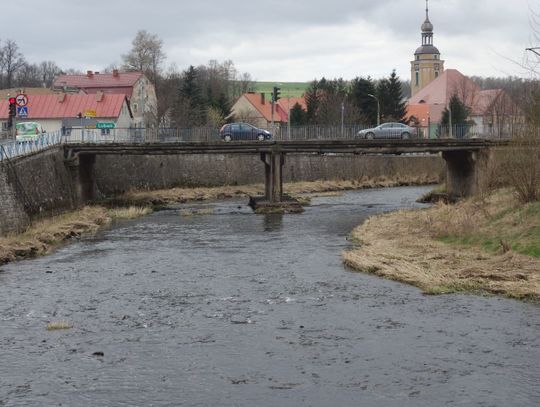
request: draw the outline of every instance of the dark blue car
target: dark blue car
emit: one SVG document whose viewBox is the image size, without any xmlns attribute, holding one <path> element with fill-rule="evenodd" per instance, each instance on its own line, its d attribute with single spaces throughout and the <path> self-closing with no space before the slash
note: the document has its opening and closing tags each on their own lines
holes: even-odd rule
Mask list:
<svg viewBox="0 0 540 407">
<path fill-rule="evenodd" d="M 235 140 L 256 140 L 263 141 L 272 139 L 272 134 L 266 130 L 258 128 L 247 123 L 231 123 L 229 124 L 225 124 L 220 130 L 220 136 L 222 140 L 227 142 Z"/>
</svg>

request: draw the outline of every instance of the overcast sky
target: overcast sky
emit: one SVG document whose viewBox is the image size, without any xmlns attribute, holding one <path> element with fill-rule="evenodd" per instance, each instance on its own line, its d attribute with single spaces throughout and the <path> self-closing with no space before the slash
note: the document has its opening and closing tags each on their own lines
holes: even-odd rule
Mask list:
<svg viewBox="0 0 540 407">
<path fill-rule="evenodd" d="M 99 70 L 114 63 L 121 64 L 121 55 L 128 52 L 137 31 L 143 29 L 162 38 L 167 57 L 166 66 L 174 64 L 182 71 L 190 65 L 206 64 L 209 60 L 232 60 L 239 71 L 250 73 L 255 81 L 308 81 L 320 77 L 349 79 L 369 75 L 376 78 L 388 75 L 394 68 L 403 79 L 410 77 L 410 65 L 415 49 L 421 44 L 420 27 L 425 17 L 425 0 L 161 0 L 39 0 L 9 1 L 3 1 L 0 40 L 14 39 L 29 62 L 54 61 L 63 69 Z M 446 68 L 455 68 L 467 75 L 491 76 L 526 75 L 526 71 L 513 61 L 520 63 L 526 58 L 524 48 L 535 45 L 530 22 L 532 10 L 540 11 L 540 0 L 430 0 L 430 19 L 434 26 L 434 43 L 439 49 Z"/>
</svg>

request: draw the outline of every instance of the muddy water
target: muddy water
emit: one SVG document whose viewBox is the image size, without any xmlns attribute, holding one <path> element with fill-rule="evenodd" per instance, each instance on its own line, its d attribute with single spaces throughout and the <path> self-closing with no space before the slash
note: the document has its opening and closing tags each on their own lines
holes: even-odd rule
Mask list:
<svg viewBox="0 0 540 407">
<path fill-rule="evenodd" d="M 412 206 L 424 188 L 399 188 L 348 193 L 340 197 L 317 198 L 302 216 L 254 215 L 240 202 L 208 204 L 214 215 L 183 217 L 175 210 L 160 212 L 136 221 L 123 221 L 96 236 L 74 243 L 47 257 L 3 266 L 0 278 L 0 406 L 454 406 L 540 406 L 540 307 L 510 300 L 467 295 L 423 296 L 416 288 L 347 270 L 341 263 L 340 252 L 348 246 L 346 238 L 351 229 L 372 213 Z M 70 330 L 47 331 L 47 322 L 67 320 L 72 326 Z"/>
</svg>

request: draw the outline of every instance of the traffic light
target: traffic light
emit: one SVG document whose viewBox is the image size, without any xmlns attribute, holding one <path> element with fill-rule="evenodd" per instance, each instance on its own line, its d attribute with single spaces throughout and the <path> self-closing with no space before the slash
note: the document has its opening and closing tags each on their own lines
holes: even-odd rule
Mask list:
<svg viewBox="0 0 540 407">
<path fill-rule="evenodd" d="M 11 128 L 13 125 L 13 119 L 16 115 L 16 98 L 10 97 L 9 100 L 9 109 L 8 120 L 7 124 L 8 128 Z"/>
<path fill-rule="evenodd" d="M 274 103 L 278 101 L 280 98 L 280 88 L 278 87 L 273 87 L 273 97 L 272 99 Z"/>
</svg>

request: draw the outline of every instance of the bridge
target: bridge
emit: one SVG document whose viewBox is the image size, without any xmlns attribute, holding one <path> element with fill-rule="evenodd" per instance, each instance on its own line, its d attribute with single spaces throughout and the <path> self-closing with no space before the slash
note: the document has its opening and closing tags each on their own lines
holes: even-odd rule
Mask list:
<svg viewBox="0 0 540 407">
<path fill-rule="evenodd" d="M 253 141 L 226 142 L 220 141 L 198 142 L 100 142 L 69 142 L 63 144 L 66 160 L 70 165 L 77 168 L 77 182 L 81 204 L 93 199 L 95 190 L 94 167 L 96 155 L 158 155 L 201 154 L 259 154 L 265 167 L 265 196 L 264 201 L 272 205 L 280 205 L 283 200 L 283 166 L 287 154 L 298 153 L 371 155 L 376 154 L 398 155 L 403 154 L 441 153 L 447 164 L 446 188 L 449 195 L 456 198 L 470 196 L 478 190 L 486 170 L 491 148 L 506 144 L 505 142 L 482 139 L 438 139 L 378 140 L 318 140 L 296 141 L 269 141 L 265 142 Z"/>
</svg>

